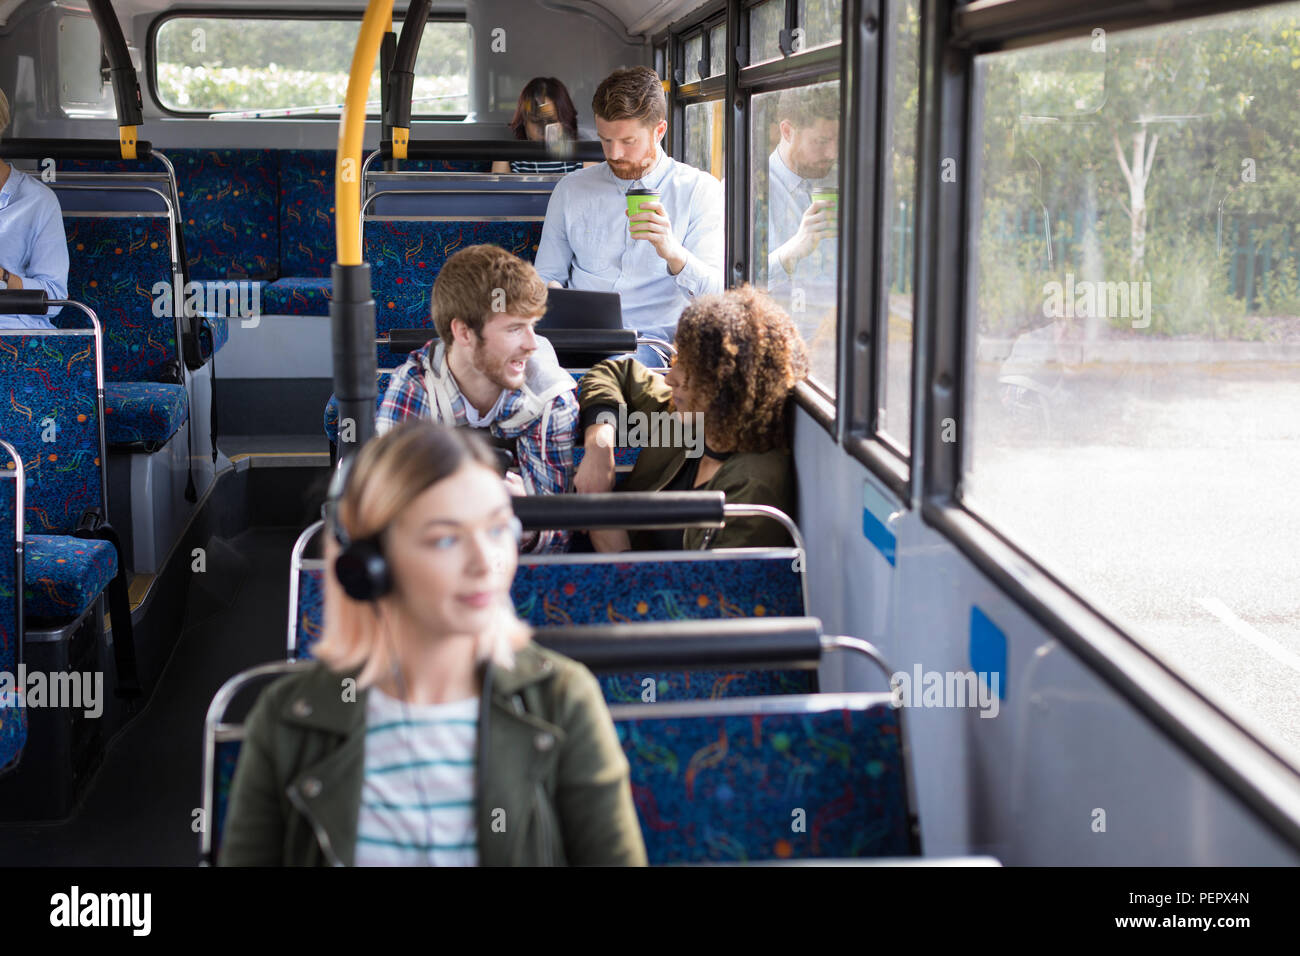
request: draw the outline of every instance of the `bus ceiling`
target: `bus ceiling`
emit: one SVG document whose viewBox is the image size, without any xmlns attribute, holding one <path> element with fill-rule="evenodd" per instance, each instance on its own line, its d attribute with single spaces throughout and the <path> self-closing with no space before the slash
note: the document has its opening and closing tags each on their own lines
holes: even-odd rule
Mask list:
<svg viewBox="0 0 1300 956">
<path fill-rule="evenodd" d="M 558 14 L 588 16 L 629 37 L 647 38 L 705 5 L 710 0 L 660 0 L 647 3 L 642 0 L 534 0 L 538 6 Z M 361 13 L 365 5 L 354 0 L 282 0 L 274 5 L 275 9 L 292 10 L 299 8 L 320 12 Z M 129 19 L 141 14 L 156 14 L 183 9 L 192 5 L 158 0 L 118 0 L 112 4 L 121 19 Z M 29 4 L 29 0 L 0 0 L 0 26 L 4 26 L 18 9 Z M 228 11 L 265 9 L 266 4 L 252 0 L 218 5 Z M 444 0 L 432 0 L 432 13 L 464 10 L 466 3 L 449 3 Z M 417 5 L 417 0 L 393 5 L 395 14 L 402 16 Z M 88 0 L 80 0 L 71 6 L 89 10 L 92 5 Z"/>
</svg>

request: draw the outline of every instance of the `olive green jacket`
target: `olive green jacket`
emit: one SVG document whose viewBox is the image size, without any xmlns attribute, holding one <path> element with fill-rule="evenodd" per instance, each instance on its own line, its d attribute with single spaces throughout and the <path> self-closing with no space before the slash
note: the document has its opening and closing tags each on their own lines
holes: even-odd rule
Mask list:
<svg viewBox="0 0 1300 956">
<path fill-rule="evenodd" d="M 723 491 L 729 504 L 755 504 L 772 506 L 793 517 L 796 504 L 796 491 L 791 454 L 783 448 L 761 453 L 737 453 L 723 461 L 715 476 L 695 490 Z M 593 365 L 579 383 L 579 401 L 584 432 L 598 410 L 627 405 L 628 410 L 651 414 L 668 410 L 671 390 L 662 377 L 633 359 L 612 359 Z M 683 548 L 781 547 L 793 544 L 781 524 L 767 518 L 755 517 L 732 520 L 722 530 L 688 529 L 683 534 Z M 633 468 L 620 487 L 628 491 L 659 491 L 669 484 L 686 463 L 686 447 L 642 447 Z M 644 550 L 647 546 L 645 533 L 631 532 L 629 536 L 633 549 Z"/>
<path fill-rule="evenodd" d="M 487 664 L 482 672 L 491 689 L 481 697 L 476 813 L 479 865 L 646 864 L 646 854 L 630 790 L 629 768 L 596 680 L 583 665 L 531 643 L 517 652 L 513 670 Z M 218 865 L 353 865 L 363 782 L 367 691 L 356 691 L 354 701 L 344 701 L 344 680 L 349 677 L 317 664 L 267 687 L 250 714 L 232 789 Z"/>
</svg>

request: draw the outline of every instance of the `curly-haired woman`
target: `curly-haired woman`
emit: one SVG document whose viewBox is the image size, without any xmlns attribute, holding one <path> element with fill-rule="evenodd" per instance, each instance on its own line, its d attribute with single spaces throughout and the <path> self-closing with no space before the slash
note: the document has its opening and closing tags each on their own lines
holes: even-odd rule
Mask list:
<svg viewBox="0 0 1300 956">
<path fill-rule="evenodd" d="M 792 390 L 809 372 L 806 348 L 791 318 L 764 293 L 748 285 L 722 293 L 698 297 L 682 313 L 677 326 L 677 358 L 666 376 L 651 371 L 633 359 L 608 360 L 593 366 L 581 381 L 579 398 L 585 454 L 575 476 L 575 490 L 585 493 L 610 491 L 614 484 L 614 447 L 620 443 L 641 445 L 636 464 L 621 488 L 630 491 L 687 490 L 723 490 L 729 503 L 764 504 L 792 513 L 796 501 L 793 465 L 788 446 L 787 416 Z M 686 531 L 593 531 L 590 538 L 597 551 L 698 548 L 708 532 L 693 528 Z M 789 543 L 786 531 L 770 519 L 754 517 L 735 520 L 707 540 L 711 548 L 777 546 Z"/>
</svg>

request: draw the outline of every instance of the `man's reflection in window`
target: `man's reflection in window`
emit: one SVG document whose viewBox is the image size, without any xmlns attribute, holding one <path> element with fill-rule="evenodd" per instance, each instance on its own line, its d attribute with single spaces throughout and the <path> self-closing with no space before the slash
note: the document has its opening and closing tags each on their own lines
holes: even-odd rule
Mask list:
<svg viewBox="0 0 1300 956">
<path fill-rule="evenodd" d="M 809 345 L 816 348 L 821 338 L 830 337 L 827 345 L 833 354 L 836 296 L 838 203 L 836 197 L 839 138 L 839 83 L 829 83 L 783 91 L 778 99 L 776 116 L 779 138 L 768 159 L 768 243 L 767 274 L 769 292 L 789 311 Z"/>
</svg>

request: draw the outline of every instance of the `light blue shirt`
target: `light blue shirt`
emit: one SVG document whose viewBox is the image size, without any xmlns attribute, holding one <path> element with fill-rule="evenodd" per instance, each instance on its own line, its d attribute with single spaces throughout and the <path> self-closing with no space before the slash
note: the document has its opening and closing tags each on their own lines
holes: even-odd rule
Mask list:
<svg viewBox="0 0 1300 956">
<path fill-rule="evenodd" d="M 60 206 L 53 192 L 30 175 L 12 167 L 9 176 L 0 192 L 0 265 L 21 279 L 24 289 L 44 289 L 50 299 L 66 299 L 69 259 Z M 48 318 L 38 315 L 0 315 L 0 328 L 23 328 L 48 329 L 54 327 Z M 47 316 L 58 314 L 60 308 L 49 309 Z"/>
<path fill-rule="evenodd" d="M 803 179 L 791 170 L 780 157 L 778 150 L 773 150 L 768 160 L 768 243 L 767 276 L 769 293 L 790 313 L 807 338 L 820 321 L 820 317 L 827 310 L 834 310 L 837 298 L 837 247 L 834 238 L 822 239 L 810 255 L 796 263 L 793 273 L 787 273 L 776 253 L 777 248 L 798 232 L 803 214 L 810 205 L 812 192 L 819 188 L 838 185 L 835 172 L 820 180 Z M 795 289 L 802 290 L 802 304 L 794 299 Z"/>
<path fill-rule="evenodd" d="M 619 180 L 605 162 L 573 172 L 556 183 L 548 207 L 535 264 L 543 281 L 557 281 L 570 289 L 619 292 L 625 328 L 641 331 L 675 325 L 683 309 L 695 296 L 723 292 L 724 209 L 722 184 L 713 176 L 672 159 L 656 146 L 658 160 L 640 181 Z M 626 191 L 638 187 L 657 189 L 675 237 L 686 250 L 686 263 L 675 277 L 648 241 L 632 238 L 626 211 Z"/>
</svg>

